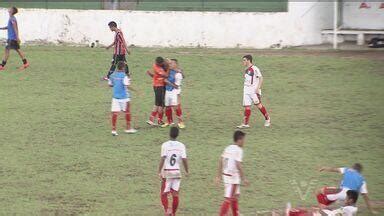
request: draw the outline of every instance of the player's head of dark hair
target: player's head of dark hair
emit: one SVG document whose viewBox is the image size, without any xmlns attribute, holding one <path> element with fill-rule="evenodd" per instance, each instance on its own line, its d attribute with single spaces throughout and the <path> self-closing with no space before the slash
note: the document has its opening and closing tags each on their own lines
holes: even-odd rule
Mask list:
<svg viewBox="0 0 384 216">
<path fill-rule="evenodd" d="M 243 59 L 245 59 L 251 62 L 253 62 L 253 58 L 252 55 L 247 55 L 243 56 Z"/>
<path fill-rule="evenodd" d="M 357 191 L 353 190 L 348 190 L 347 193 L 347 200 L 348 204 L 355 204 L 357 202 L 359 194 Z"/>
<path fill-rule="evenodd" d="M 163 65 L 165 61 L 164 58 L 159 56 L 160 57 L 156 57 L 155 62 L 156 64 L 161 66 L 162 65 Z"/>
<path fill-rule="evenodd" d="M 117 23 L 113 21 L 112 21 L 108 23 L 108 25 L 111 29 L 113 27 L 116 28 L 117 27 Z"/>
<path fill-rule="evenodd" d="M 178 60 L 174 58 L 170 59 L 170 60 L 176 63 L 177 64 L 178 64 Z"/>
<path fill-rule="evenodd" d="M 117 64 L 117 69 L 120 71 L 124 70 L 126 65 L 127 64 L 123 61 L 119 61 Z"/>
<path fill-rule="evenodd" d="M 170 136 L 171 139 L 176 139 L 178 137 L 179 133 L 179 129 L 176 127 L 171 127 L 170 130 L 170 134 L 169 132 Z"/>
<path fill-rule="evenodd" d="M 243 132 L 239 130 L 238 130 L 234 132 L 233 139 L 235 143 L 240 144 L 242 145 L 246 134 Z"/>
<path fill-rule="evenodd" d="M 14 6 L 10 8 L 11 10 L 11 14 L 14 15 L 18 13 L 18 8 Z"/>
<path fill-rule="evenodd" d="M 363 166 L 359 163 L 355 163 L 352 168 L 360 173 L 362 172 L 363 168 Z"/>
</svg>

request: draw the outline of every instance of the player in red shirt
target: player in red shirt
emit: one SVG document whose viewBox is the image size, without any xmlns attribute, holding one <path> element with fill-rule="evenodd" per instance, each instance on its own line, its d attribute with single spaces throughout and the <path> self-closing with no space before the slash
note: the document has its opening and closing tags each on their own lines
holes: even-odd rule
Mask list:
<svg viewBox="0 0 384 216">
<path fill-rule="evenodd" d="M 155 95 L 155 104 L 152 111 L 148 121 L 146 122 L 150 125 L 157 125 L 154 121 L 157 114 L 158 120 L 157 124 L 162 126 L 163 122 L 163 113 L 165 94 L 165 80 L 167 77 L 168 65 L 165 60 L 161 57 L 157 57 L 151 71 L 149 69 L 147 72 L 148 75 L 153 78 L 153 87 Z"/>
<path fill-rule="evenodd" d="M 112 47 L 114 47 L 114 51 L 113 58 L 111 64 L 111 66 L 106 77 L 104 77 L 104 80 L 108 80 L 111 74 L 115 71 L 116 65 L 119 61 L 122 61 L 126 63 L 125 70 L 125 72 L 128 76 L 129 72 L 129 69 L 127 63 L 127 61 L 125 56 L 126 52 L 129 56 L 130 53 L 122 32 L 121 30 L 117 28 L 117 26 L 116 22 L 112 21 L 108 23 L 108 25 L 111 31 L 115 32 L 115 37 L 113 43 L 106 47 L 106 49 L 108 49 Z"/>
</svg>

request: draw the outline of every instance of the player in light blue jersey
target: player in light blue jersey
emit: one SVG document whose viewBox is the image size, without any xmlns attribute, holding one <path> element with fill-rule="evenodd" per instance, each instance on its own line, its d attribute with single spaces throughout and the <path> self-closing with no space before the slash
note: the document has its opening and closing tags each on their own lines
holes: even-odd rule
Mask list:
<svg viewBox="0 0 384 216">
<path fill-rule="evenodd" d="M 337 187 L 325 187 L 320 189 L 317 194 L 317 199 L 321 208 L 323 208 L 333 203 L 338 200 L 343 201 L 347 198 L 347 191 L 351 190 L 359 192 L 363 197 L 368 208 L 372 213 L 376 213 L 372 208 L 368 195 L 367 185 L 365 180 L 361 173 L 363 168 L 361 164 L 357 163 L 350 168 L 346 167 L 341 168 L 323 167 L 318 171 L 322 172 L 325 171 L 339 173 L 343 176 L 339 186 Z"/>
<path fill-rule="evenodd" d="M 7 30 L 8 32 L 7 45 L 6 44 L 5 54 L 1 64 L 0 65 L 0 70 L 4 70 L 8 59 L 9 58 L 10 50 L 13 49 L 18 53 L 22 60 L 23 64 L 19 69 L 21 70 L 26 68 L 29 67 L 29 64 L 25 57 L 24 53 L 20 50 L 20 40 L 18 26 L 16 18 L 14 15 L 19 11 L 16 7 L 12 7 L 8 9 L 9 17 L 8 23 L 6 27 L 4 27 L 0 28 L 2 30 Z"/>
<path fill-rule="evenodd" d="M 128 90 L 134 90 L 130 86 L 130 79 L 125 72 L 126 62 L 120 61 L 117 65 L 117 70 L 111 74 L 109 81 L 109 86 L 111 86 L 113 90 L 113 94 L 111 110 L 112 114 L 112 135 L 117 136 L 118 134 L 116 130 L 116 125 L 118 114 L 121 111 L 125 113 L 126 125 L 125 133 L 136 133 L 137 131 L 131 125 L 130 102 L 130 93 Z"/>
<path fill-rule="evenodd" d="M 169 61 L 168 59 L 170 70 L 168 76 L 168 77 L 165 81 L 166 85 L 165 100 L 166 111 L 165 111 L 167 118 L 167 122 L 160 126 L 163 127 L 167 127 L 171 125 L 173 125 L 173 112 L 174 110 L 178 120 L 178 127 L 181 129 L 185 128 L 185 124 L 183 122 L 182 117 L 180 112 L 178 112 L 179 96 L 179 88 L 180 88 L 183 77 L 182 73 L 178 69 L 177 59 L 170 59 Z"/>
</svg>

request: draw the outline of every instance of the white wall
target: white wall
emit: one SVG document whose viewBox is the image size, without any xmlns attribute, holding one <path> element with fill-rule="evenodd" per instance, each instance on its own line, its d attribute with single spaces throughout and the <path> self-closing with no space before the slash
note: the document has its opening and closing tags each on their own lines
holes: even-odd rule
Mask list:
<svg viewBox="0 0 384 216">
<path fill-rule="evenodd" d="M 370 8 L 359 8 L 362 1 L 358 1 L 356 2 L 343 2 L 343 18 L 342 16 L 343 21 L 342 26 L 343 28 L 366 29 L 384 29 L 384 9 L 379 8 L 382 2 L 376 1 L 366 1 Z"/>
<path fill-rule="evenodd" d="M 238 47 L 267 48 L 274 44 L 280 43 L 284 46 L 292 46 L 314 44 L 318 44 L 322 42 L 320 31 L 324 28 L 332 28 L 332 2 L 290 2 L 288 12 L 270 13 L 243 13 L 221 12 L 156 12 L 134 11 L 69 10 L 22 9 L 17 16 L 21 34 L 21 39 L 25 41 L 44 41 L 56 43 L 60 42 L 75 43 L 89 43 L 89 41 L 99 40 L 101 44 L 110 44 L 113 39 L 113 33 L 109 31 L 107 23 L 114 19 L 122 29 L 128 42 L 137 46 L 152 47 L 156 46 L 165 47 L 194 47 L 198 46 L 219 48 Z M 0 24 L 6 24 L 7 14 L 5 9 L 0 9 Z M 5 32 L 0 33 L 0 38 L 6 37 Z"/>
</svg>

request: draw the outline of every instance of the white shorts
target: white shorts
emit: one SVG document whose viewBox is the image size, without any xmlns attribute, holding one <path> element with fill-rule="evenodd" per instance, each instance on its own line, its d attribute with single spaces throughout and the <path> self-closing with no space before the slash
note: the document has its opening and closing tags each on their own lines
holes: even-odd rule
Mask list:
<svg viewBox="0 0 384 216">
<path fill-rule="evenodd" d="M 127 105 L 127 104 L 130 100 L 129 98 L 125 99 L 118 99 L 112 98 L 112 100 L 111 111 L 114 112 L 126 111 Z"/>
<path fill-rule="evenodd" d="M 224 183 L 224 197 L 227 198 L 232 198 L 236 195 L 240 195 L 240 184 L 232 184 Z"/>
<path fill-rule="evenodd" d="M 350 189 L 344 188 L 338 193 L 334 194 L 330 194 L 326 195 L 327 199 L 331 201 L 335 201 L 339 200 L 340 201 L 344 201 L 346 199 L 347 193 L 347 191 Z"/>
<path fill-rule="evenodd" d="M 174 91 L 166 91 L 165 96 L 165 106 L 177 106 L 178 104 L 178 97 L 177 92 L 173 90 Z"/>
<path fill-rule="evenodd" d="M 181 180 L 181 178 L 164 178 L 162 184 L 162 192 L 165 193 L 170 192 L 171 190 L 175 191 L 179 191 Z"/>
<path fill-rule="evenodd" d="M 243 106 L 251 106 L 253 104 L 259 104 L 260 102 L 260 100 L 257 94 L 255 93 L 251 94 L 244 94 L 243 97 Z"/>
</svg>

